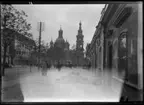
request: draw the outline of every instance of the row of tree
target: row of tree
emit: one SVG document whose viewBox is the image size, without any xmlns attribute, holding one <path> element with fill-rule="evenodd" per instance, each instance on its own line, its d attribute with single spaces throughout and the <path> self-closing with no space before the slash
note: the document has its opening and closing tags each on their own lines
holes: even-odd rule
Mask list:
<svg viewBox="0 0 144 105">
<path fill-rule="evenodd" d="M 21 11 L 17 10 L 14 6 L 10 5 L 3 5 L 5 4 L 1 5 L 1 20 L 2 24 L 1 22 L 2 34 L 1 33 L 2 37 L 2 41 L 3 53 L 2 70 L 2 74 L 4 77 L 5 73 L 5 66 L 4 66 L 6 62 L 6 60 L 7 48 L 12 44 L 14 40 L 14 36 L 17 32 L 26 36 L 27 37 L 32 38 L 32 34 L 28 32 L 31 28 L 31 24 L 28 23 L 26 18 L 28 17 L 24 11 L 23 10 Z"/>
</svg>

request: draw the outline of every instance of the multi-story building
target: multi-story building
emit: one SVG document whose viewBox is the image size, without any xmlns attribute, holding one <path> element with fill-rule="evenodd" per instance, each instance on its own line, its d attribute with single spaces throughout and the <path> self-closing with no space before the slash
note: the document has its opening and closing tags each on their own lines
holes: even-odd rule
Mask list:
<svg viewBox="0 0 144 105">
<path fill-rule="evenodd" d="M 35 44 L 34 40 L 31 39 L 21 34 L 18 33 L 16 34 L 15 35 L 13 48 L 15 49 L 11 49 L 15 51 L 14 62 L 14 64 L 28 64 L 31 56 L 31 52 L 34 51 L 35 45 Z"/>
<path fill-rule="evenodd" d="M 114 80 L 121 81 L 125 81 L 126 84 L 130 86 L 134 87 L 138 89 L 142 89 L 143 91 L 143 82 L 142 57 L 143 52 L 142 45 L 142 11 L 142 5 L 137 3 L 138 4 L 112 4 L 106 5 L 102 12 L 102 15 L 93 38 L 91 42 L 91 47 L 93 44 L 93 47 L 88 50 L 93 53 L 89 55 L 94 55 L 94 53 L 92 50 L 94 46 L 95 44 L 96 46 L 96 51 L 98 55 L 98 56 L 94 58 L 99 62 L 97 62 L 97 66 L 98 68 L 102 68 L 105 70 L 109 70 L 108 72 Z M 91 63 L 95 61 L 91 59 Z M 98 42 L 96 41 L 94 40 L 98 40 Z"/>
<path fill-rule="evenodd" d="M 101 24 L 102 19 L 106 9 L 107 5 L 103 8 L 103 9 L 101 13 L 101 17 L 99 22 L 97 26 L 96 25 L 96 29 L 93 37 L 90 44 L 86 47 L 89 47 L 86 49 L 87 51 L 86 50 L 87 54 L 87 59 L 88 57 L 90 61 L 93 69 L 95 70 L 95 68 L 97 68 L 101 70 L 103 70 L 103 45 L 104 41 L 103 28 Z"/>
<path fill-rule="evenodd" d="M 28 63 L 32 50 L 33 51 L 35 44 L 34 40 L 31 39 L 27 37 L 26 36 L 14 31 L 15 30 L 8 29 L 6 30 L 10 33 L 8 34 L 11 34 L 11 39 L 6 41 L 11 41 L 8 43 L 11 43 L 7 46 L 6 55 L 6 63 L 8 63 L 10 65 L 17 64 L 15 65 L 19 64 L 23 64 L 25 63 L 26 65 L 26 61 Z M 3 56 L 4 52 L 3 52 L 4 50 L 2 50 L 2 59 L 1 59 L 3 63 Z M 3 49 L 3 45 L 2 48 Z"/>
<path fill-rule="evenodd" d="M 109 21 L 106 26 L 105 31 L 105 59 L 104 57 L 105 64 L 107 68 L 113 68 L 113 71 L 116 78 L 120 78 L 122 73 L 125 73 L 127 82 L 135 87 L 140 88 L 142 87 L 141 83 L 142 79 L 142 65 L 141 61 L 142 57 L 142 48 L 141 43 L 142 45 L 142 40 L 139 38 L 142 38 L 142 36 L 139 36 L 142 34 L 140 28 L 141 30 L 141 15 L 139 14 L 140 9 L 138 4 L 121 4 L 117 5 L 115 4 L 111 4 L 113 5 L 109 5 L 109 9 L 106 11 L 109 11 L 108 17 L 104 17 L 106 22 L 108 20 L 105 18 L 109 18 Z"/>
</svg>

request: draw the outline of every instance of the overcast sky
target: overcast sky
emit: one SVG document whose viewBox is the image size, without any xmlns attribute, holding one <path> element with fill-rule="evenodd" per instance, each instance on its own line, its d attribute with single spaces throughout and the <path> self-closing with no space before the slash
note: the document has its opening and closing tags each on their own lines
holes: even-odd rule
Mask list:
<svg viewBox="0 0 144 105">
<path fill-rule="evenodd" d="M 86 45 L 86 44 L 90 42 L 94 34 L 94 32 L 98 23 L 100 19 L 102 9 L 104 8 L 104 4 L 90 4 L 92 5 L 84 4 L 76 5 L 72 4 L 74 5 L 15 5 L 16 8 L 22 10 L 24 10 L 28 16 L 27 20 L 32 26 L 32 30 L 31 30 L 34 39 L 38 38 L 39 34 L 38 30 L 37 29 L 39 20 L 40 21 L 44 22 L 44 30 L 42 33 L 42 40 L 46 41 L 44 42 L 46 43 L 51 41 L 51 38 L 54 42 L 58 36 L 58 32 L 61 24 L 63 31 L 63 38 L 69 42 L 70 44 L 70 49 L 73 44 L 76 44 L 76 36 L 78 32 L 79 24 L 80 20 L 81 21 L 84 38 L 84 50 Z"/>
</svg>

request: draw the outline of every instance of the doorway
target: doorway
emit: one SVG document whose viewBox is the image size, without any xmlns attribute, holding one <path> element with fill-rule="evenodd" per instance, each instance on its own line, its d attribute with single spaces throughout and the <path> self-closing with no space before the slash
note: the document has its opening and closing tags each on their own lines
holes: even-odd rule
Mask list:
<svg viewBox="0 0 144 105">
<path fill-rule="evenodd" d="M 112 45 L 113 44 L 109 45 L 109 49 L 108 58 L 108 69 L 111 70 L 112 68 Z"/>
</svg>

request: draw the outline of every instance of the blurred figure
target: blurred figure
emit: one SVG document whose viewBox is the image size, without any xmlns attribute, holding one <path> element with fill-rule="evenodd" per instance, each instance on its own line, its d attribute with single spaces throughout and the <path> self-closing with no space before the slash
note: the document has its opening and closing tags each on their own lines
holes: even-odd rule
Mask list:
<svg viewBox="0 0 144 105">
<path fill-rule="evenodd" d="M 51 68 L 51 64 L 49 63 L 47 63 L 47 68 L 50 69 Z"/>
<path fill-rule="evenodd" d="M 30 71 L 31 73 L 32 64 L 31 62 L 29 66 L 30 66 Z"/>
<path fill-rule="evenodd" d="M 72 65 L 69 61 L 69 67 L 72 68 Z"/>
<path fill-rule="evenodd" d="M 89 62 L 87 66 L 88 66 L 88 71 L 91 67 L 91 63 Z"/>
<path fill-rule="evenodd" d="M 59 60 L 57 64 L 57 68 L 60 72 L 62 65 L 60 63 L 60 61 Z"/>
<path fill-rule="evenodd" d="M 37 64 L 38 70 L 39 71 L 41 67 L 41 64 L 39 63 Z"/>
<path fill-rule="evenodd" d="M 45 76 L 47 75 L 47 64 L 45 60 L 42 64 L 42 75 Z"/>
</svg>

